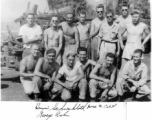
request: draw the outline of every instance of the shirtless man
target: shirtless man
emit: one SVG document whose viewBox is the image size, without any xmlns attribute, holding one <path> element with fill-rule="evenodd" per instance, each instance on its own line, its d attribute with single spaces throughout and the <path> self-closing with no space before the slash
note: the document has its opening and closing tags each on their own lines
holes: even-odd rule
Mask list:
<svg viewBox="0 0 152 120">
<path fill-rule="evenodd" d="M 24 49 L 23 54 L 22 53 L 22 58 L 30 54 L 30 46 L 35 43 L 39 44 L 40 42 L 41 44 L 42 38 L 42 31 L 40 26 L 36 24 L 35 25 L 34 19 L 35 17 L 33 13 L 31 12 L 29 12 L 26 16 L 27 23 L 22 26 L 21 27 L 19 31 L 19 35 L 21 35 L 23 40 L 24 46 L 23 45 Z"/>
<path fill-rule="evenodd" d="M 44 33 L 44 37 L 45 47 L 46 51 L 51 48 L 54 48 L 56 51 L 56 60 L 59 64 L 60 66 L 62 61 L 61 58 L 61 52 L 62 46 L 63 36 L 63 32 L 59 29 L 57 25 L 58 25 L 58 17 L 57 15 L 53 15 L 51 19 L 51 25 L 50 25 L 51 27 L 45 30 Z"/>
<path fill-rule="evenodd" d="M 48 93 L 49 97 L 51 97 L 51 89 L 50 91 L 51 86 L 53 83 L 57 74 L 58 70 L 60 66 L 59 65 L 55 60 L 56 54 L 56 50 L 52 48 L 46 51 L 46 57 L 43 57 L 39 59 L 35 68 L 34 74 L 35 74 L 34 80 L 37 81 L 38 85 L 37 90 L 37 95 L 39 95 L 40 94 L 42 89 Z"/>
<path fill-rule="evenodd" d="M 39 50 L 39 48 L 37 44 L 32 44 L 34 45 L 31 45 L 30 51 L 30 55 L 27 56 L 23 58 L 21 62 L 20 63 L 20 79 L 23 86 L 24 90 L 27 96 L 28 95 L 30 98 L 33 93 L 35 94 L 35 100 L 37 100 L 37 94 L 36 96 L 37 91 L 36 86 L 37 88 L 37 83 L 34 78 L 34 73 L 35 67 L 39 58 L 38 54 Z"/>
<path fill-rule="evenodd" d="M 127 24 L 126 25 L 122 31 L 120 31 L 119 38 L 121 42 L 122 40 L 122 36 L 126 31 L 127 33 L 127 41 L 125 47 L 124 46 L 122 41 L 120 45 L 123 50 L 122 61 L 121 70 L 127 61 L 132 59 L 132 56 L 135 49 L 144 49 L 144 47 L 145 43 L 149 40 L 150 36 L 150 31 L 148 27 L 145 23 L 139 21 L 140 19 L 140 11 L 136 9 L 135 9 L 132 14 L 132 22 Z M 142 43 L 142 40 L 143 34 L 146 34 L 147 35 Z"/>
<path fill-rule="evenodd" d="M 107 99 L 111 99 L 117 96 L 117 92 L 115 88 L 113 87 L 116 74 L 116 66 L 115 68 L 113 64 L 115 56 L 113 53 L 107 53 L 105 62 L 104 62 L 101 64 L 97 64 L 93 70 L 92 71 L 90 75 L 91 81 L 90 79 L 89 85 L 91 101 L 95 101 L 97 94 L 97 88 L 100 88 L 100 90 L 104 90 L 103 91 L 100 98 L 101 101 L 105 101 Z"/>
<path fill-rule="evenodd" d="M 66 20 L 68 21 L 65 21 L 59 24 L 59 27 L 60 25 L 63 31 L 64 41 L 64 46 L 63 50 L 64 48 L 63 59 L 63 65 L 66 61 L 66 53 L 70 51 L 72 51 L 76 53 L 77 53 L 77 50 L 79 46 L 79 35 L 77 27 L 73 24 L 73 16 L 74 18 L 73 12 L 70 12 L 70 11 L 66 13 Z"/>
<path fill-rule="evenodd" d="M 100 25 L 107 20 L 104 18 L 104 6 L 101 4 L 99 4 L 96 8 L 97 16 L 99 16 L 91 21 L 91 26 L 90 35 L 94 33 L 98 28 L 99 30 Z M 96 35 L 91 41 L 91 59 L 95 61 L 97 61 L 97 55 L 98 57 L 97 51 L 98 53 L 97 49 L 100 47 L 98 47 L 98 43 L 100 39 L 99 40 L 98 35 Z"/>
<path fill-rule="evenodd" d="M 96 62 L 92 60 L 87 58 L 87 48 L 83 47 L 80 47 L 78 50 L 78 54 L 80 63 L 82 64 L 82 68 L 84 72 L 85 76 L 85 77 L 88 81 L 89 77 L 91 68 L 91 66 L 95 66 L 96 64 Z"/>
<path fill-rule="evenodd" d="M 85 11 L 81 11 L 79 14 L 79 22 L 76 24 L 78 24 L 77 27 L 79 32 L 80 40 L 80 47 L 84 47 L 87 48 L 87 57 L 90 59 L 91 52 L 89 35 L 91 26 L 90 27 L 90 23 L 86 23 L 85 21 L 86 17 L 86 12 Z"/>
</svg>

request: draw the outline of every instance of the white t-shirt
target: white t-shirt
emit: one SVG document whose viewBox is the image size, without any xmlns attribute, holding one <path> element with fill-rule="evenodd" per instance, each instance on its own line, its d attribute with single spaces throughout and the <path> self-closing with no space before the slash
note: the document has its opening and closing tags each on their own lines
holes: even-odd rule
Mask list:
<svg viewBox="0 0 152 120">
<path fill-rule="evenodd" d="M 40 26 L 36 24 L 32 27 L 28 27 L 26 23 L 25 25 L 21 26 L 20 30 L 19 31 L 19 35 L 24 36 L 28 37 L 26 38 L 28 39 L 32 39 L 36 37 L 37 36 L 43 35 L 42 34 L 42 30 Z M 31 44 L 24 44 L 24 48 L 30 48 Z"/>
<path fill-rule="evenodd" d="M 72 81 L 76 80 L 79 76 L 78 70 L 82 64 L 81 64 L 78 60 L 75 64 L 73 69 L 71 70 L 68 69 L 66 64 L 63 65 L 58 72 L 59 73 L 62 75 L 64 75 L 67 81 Z"/>
</svg>

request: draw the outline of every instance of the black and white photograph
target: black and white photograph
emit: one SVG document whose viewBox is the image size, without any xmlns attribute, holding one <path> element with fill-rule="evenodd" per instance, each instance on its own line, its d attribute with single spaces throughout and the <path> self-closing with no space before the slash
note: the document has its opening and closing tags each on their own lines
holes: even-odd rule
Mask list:
<svg viewBox="0 0 152 120">
<path fill-rule="evenodd" d="M 1 82 L 1 101 L 8 101 L 41 102 L 102 102 L 151 102 L 151 30 L 150 0 L 1 0 Z"/>
</svg>

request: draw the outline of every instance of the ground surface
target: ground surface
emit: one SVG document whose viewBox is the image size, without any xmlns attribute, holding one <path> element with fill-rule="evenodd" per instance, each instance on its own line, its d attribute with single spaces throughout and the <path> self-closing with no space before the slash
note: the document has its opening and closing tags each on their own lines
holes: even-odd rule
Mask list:
<svg viewBox="0 0 152 120">
<path fill-rule="evenodd" d="M 1 80 L 1 100 L 4 101 L 27 101 L 29 100 L 25 95 L 22 85 L 20 82 L 16 82 L 16 80 L 12 80 L 11 79 L 7 80 Z M 143 55 L 145 56 L 144 63 L 146 63 L 147 67 L 148 65 L 148 70 L 149 82 L 147 83 L 149 87 L 151 87 L 150 84 L 151 83 L 150 80 L 150 54 L 146 54 L 148 55 Z M 131 97 L 127 95 L 126 99 L 124 100 L 127 102 L 132 101 L 132 97 Z M 143 99 L 142 101 L 150 101 L 150 97 L 151 99 L 150 94 L 148 97 Z"/>
</svg>

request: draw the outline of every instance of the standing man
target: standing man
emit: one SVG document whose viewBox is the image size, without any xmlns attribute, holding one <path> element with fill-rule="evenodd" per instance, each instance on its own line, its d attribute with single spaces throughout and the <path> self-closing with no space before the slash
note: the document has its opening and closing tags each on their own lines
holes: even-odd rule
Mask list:
<svg viewBox="0 0 152 120">
<path fill-rule="evenodd" d="M 107 53 L 109 53 L 109 52 L 114 54 L 115 56 L 115 53 L 117 57 L 118 56 L 120 52 L 119 42 L 117 38 L 118 34 L 118 30 L 119 28 L 117 24 L 115 23 L 114 22 L 113 17 L 114 19 L 114 14 L 112 10 L 108 10 L 107 12 L 106 10 L 106 15 L 107 21 L 103 23 L 100 27 L 99 36 L 101 40 L 100 39 L 99 46 L 100 46 L 99 51 L 100 51 L 99 56 L 100 61 L 103 62 L 105 59 Z M 116 46 L 118 47 L 116 52 Z"/>
<path fill-rule="evenodd" d="M 58 17 L 57 15 L 53 15 L 51 19 L 51 20 L 50 24 L 51 22 L 50 28 L 46 29 L 44 32 L 44 37 L 45 47 L 46 51 L 51 48 L 54 48 L 56 51 L 56 60 L 59 64 L 60 66 L 62 61 L 61 57 L 61 53 L 63 38 L 63 34 L 62 29 L 61 31 L 58 27 Z"/>
<path fill-rule="evenodd" d="M 26 17 L 27 23 L 22 26 L 21 27 L 19 31 L 19 35 L 21 35 L 23 40 L 24 46 L 24 50 L 22 55 L 22 59 L 23 58 L 28 55 L 30 54 L 30 46 L 35 43 L 39 44 L 40 42 L 41 44 L 42 38 L 42 31 L 40 26 L 36 24 L 35 25 L 34 18 L 34 13 L 30 12 L 26 15 Z"/>
<path fill-rule="evenodd" d="M 72 95 L 72 91 L 75 90 L 77 89 L 75 88 L 79 88 L 79 99 L 80 101 L 84 101 L 86 97 L 87 83 L 86 79 L 84 77 L 84 73 L 81 66 L 82 65 L 79 61 L 75 62 L 75 58 L 76 54 L 71 51 L 67 53 L 66 57 L 67 61 L 60 69 L 56 78 L 55 82 L 60 85 L 59 89 L 57 90 L 61 92 L 61 96 L 62 100 L 67 101 L 69 101 L 71 99 Z M 61 78 L 63 77 L 61 76 L 64 76 L 66 80 L 65 81 L 64 83 Z"/>
<path fill-rule="evenodd" d="M 57 74 L 58 70 L 60 66 L 59 65 L 55 60 L 56 54 L 56 50 L 52 48 L 46 51 L 46 57 L 43 57 L 39 59 L 37 64 L 35 68 L 34 74 L 35 74 L 34 80 L 37 81 L 38 85 L 37 90 L 37 95 L 40 95 L 42 88 L 43 90 L 48 92 L 48 95 L 52 95 L 51 94 L 51 89 L 50 91 L 51 86 L 53 83 Z M 50 97 L 52 96 L 48 96 Z"/>
<path fill-rule="evenodd" d="M 123 48 L 122 62 L 121 69 L 122 69 L 126 62 L 132 59 L 132 56 L 135 49 L 144 49 L 144 47 L 145 43 L 149 40 L 150 36 L 150 32 L 149 28 L 145 23 L 141 22 L 140 21 L 140 11 L 136 9 L 135 9 L 132 14 L 132 22 L 125 25 L 124 29 L 121 32 L 120 30 L 119 38 L 121 42 L 121 45 L 120 43 L 122 50 Z M 126 31 L 127 33 L 127 41 L 125 47 L 124 46 L 122 40 L 123 39 L 122 36 Z M 142 43 L 143 34 L 147 35 L 146 36 L 143 42 Z"/>
<path fill-rule="evenodd" d="M 82 64 L 82 68 L 84 72 L 85 76 L 85 77 L 87 80 L 88 81 L 90 73 L 91 67 L 91 66 L 95 66 L 96 64 L 96 62 L 90 59 L 88 59 L 87 54 L 87 48 L 83 47 L 80 47 L 78 50 L 78 54 L 80 63 Z"/>
<path fill-rule="evenodd" d="M 95 31 L 99 29 L 101 24 L 106 21 L 104 17 L 104 6 L 101 4 L 100 4 L 96 7 L 97 17 L 98 18 L 93 19 L 91 22 L 91 26 L 90 35 L 92 35 Z M 99 44 L 98 45 L 100 38 L 99 40 L 98 35 L 96 35 L 91 41 L 91 59 L 95 61 L 97 61 L 98 56 L 97 52 L 99 52 L 97 50 L 99 47 L 98 48 Z"/>
<path fill-rule="evenodd" d="M 114 82 L 116 74 L 116 66 L 115 68 L 113 64 L 115 56 L 115 55 L 111 53 L 107 53 L 105 62 L 104 62 L 101 64 L 97 64 L 93 70 L 92 71 L 90 75 L 91 81 L 90 79 L 89 86 L 90 92 L 90 96 L 93 102 L 94 101 L 95 101 L 97 94 L 97 89 L 99 88 L 103 91 L 101 96 L 100 99 L 101 101 L 105 101 L 107 99 L 111 99 L 117 96 L 117 92 L 115 88 L 114 87 Z"/>
<path fill-rule="evenodd" d="M 79 35 L 77 27 L 73 24 L 73 20 L 74 16 L 73 12 L 70 12 L 70 11 L 66 13 L 66 21 L 63 22 L 58 25 L 61 26 L 61 27 L 63 31 L 64 41 L 64 45 L 63 52 L 64 50 L 63 57 L 63 63 L 67 62 L 66 61 L 66 53 L 70 51 L 74 51 L 72 52 L 77 53 L 77 50 L 79 46 Z"/>
<path fill-rule="evenodd" d="M 140 49 L 136 49 L 134 52 L 133 56 L 133 60 L 127 62 L 123 68 L 121 74 L 118 79 L 116 83 L 116 88 L 118 92 L 119 98 L 119 100 L 122 100 L 122 97 L 125 91 L 124 89 L 125 87 L 123 86 L 128 86 L 127 89 L 131 92 L 133 93 L 137 91 L 136 98 L 138 99 L 146 95 L 149 95 L 150 94 L 150 90 L 146 84 L 148 78 L 147 73 L 148 75 L 147 67 L 141 60 L 142 54 L 142 50 Z"/>
<path fill-rule="evenodd" d="M 35 100 L 39 100 L 37 98 L 37 80 L 36 82 L 34 78 L 33 80 L 34 76 L 34 73 L 35 67 L 39 58 L 38 51 L 39 53 L 39 46 L 36 44 L 32 44 L 30 47 L 30 55 L 27 56 L 22 59 L 20 63 L 20 79 L 23 86 L 25 92 L 27 96 L 31 97 L 31 96 L 34 92 Z"/>
</svg>

